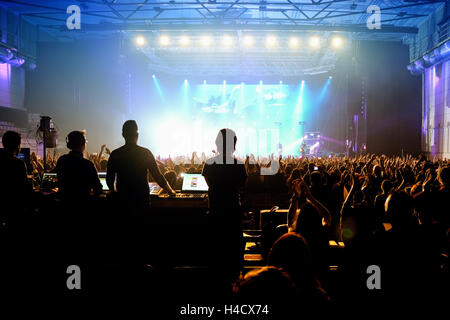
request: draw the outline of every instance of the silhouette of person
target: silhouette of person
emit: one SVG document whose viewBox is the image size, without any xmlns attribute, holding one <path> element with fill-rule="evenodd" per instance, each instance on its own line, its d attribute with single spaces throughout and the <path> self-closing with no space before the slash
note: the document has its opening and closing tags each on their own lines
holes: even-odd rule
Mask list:
<svg viewBox="0 0 450 320">
<path fill-rule="evenodd" d="M 102 193 L 102 187 L 95 166 L 93 162 L 83 157 L 83 153 L 86 147 L 86 139 L 83 131 L 71 131 L 66 138 L 66 145 L 70 152 L 58 158 L 55 168 L 57 176 L 58 194 L 62 200 L 63 212 L 53 217 L 48 223 L 55 226 L 46 233 L 46 241 L 50 241 L 46 247 L 50 252 L 58 250 L 50 240 L 56 237 L 63 240 L 67 246 L 68 250 L 63 253 L 59 254 L 58 258 L 67 259 L 78 259 L 87 257 L 91 252 L 87 249 L 91 248 L 93 243 L 97 216 L 92 213 L 96 212 L 93 208 L 98 202 L 92 201 Z"/>
<path fill-rule="evenodd" d="M 287 272 L 300 292 L 302 300 L 306 307 L 317 304 L 322 304 L 329 300 L 328 296 L 322 288 L 321 284 L 316 275 L 309 247 L 304 237 L 297 233 L 290 232 L 283 235 L 273 244 L 268 257 L 268 265 L 274 266 L 282 269 Z"/>
<path fill-rule="evenodd" d="M 34 230 L 29 223 L 30 221 L 27 215 L 29 206 L 32 202 L 32 187 L 27 176 L 26 164 L 20 159 L 16 157 L 20 153 L 21 138 L 20 134 L 14 131 L 8 131 L 3 134 L 2 140 L 3 148 L 0 152 L 0 241 L 2 248 L 2 258 L 0 259 L 1 291 L 5 293 L 17 292 L 18 288 L 25 288 L 28 279 L 26 268 L 26 261 L 33 260 L 34 256 L 34 240 L 37 238 L 32 238 L 32 231 Z"/>
<path fill-rule="evenodd" d="M 84 133 L 80 131 L 73 131 L 68 134 L 66 141 L 67 143 L 67 148 L 71 150 L 69 153 L 62 156 L 58 159 L 55 169 L 57 175 L 59 192 L 62 200 L 71 204 L 80 204 L 90 199 L 91 191 L 96 197 L 102 193 L 102 187 L 94 164 L 89 160 L 84 158 L 83 155 L 86 145 L 86 139 Z"/>
<path fill-rule="evenodd" d="M 125 145 L 111 152 L 108 162 L 106 179 L 109 189 L 113 192 L 117 192 L 118 199 L 125 207 L 135 213 L 139 213 L 149 207 L 150 201 L 150 194 L 148 182 L 148 171 L 157 183 L 167 192 L 173 196 L 175 192 L 161 173 L 152 152 L 148 149 L 137 145 L 138 137 L 139 136 L 137 123 L 133 120 L 128 120 L 123 124 L 122 131 L 122 135 L 125 140 Z"/>
<path fill-rule="evenodd" d="M 20 219 L 20 214 L 24 213 L 26 203 L 31 194 L 31 185 L 27 177 L 27 169 L 24 162 L 16 157 L 20 153 L 21 137 L 19 133 L 12 131 L 8 131 L 3 134 L 2 140 L 3 148 L 5 149 L 0 150 L 0 174 L 1 178 L 0 189 L 0 199 L 1 211 L 0 216 L 1 220 L 7 223 L 12 221 L 10 220 Z"/>
<path fill-rule="evenodd" d="M 240 199 L 240 190 L 245 184 L 247 177 L 247 172 L 244 163 L 236 159 L 233 155 L 237 140 L 235 132 L 230 129 L 221 129 L 218 134 L 215 142 L 217 147 L 217 156 L 207 159 L 203 167 L 202 173 L 209 187 L 208 191 L 209 199 L 209 206 L 212 225 L 212 231 L 219 240 L 219 247 L 215 251 L 219 255 L 214 257 L 212 263 L 227 269 L 225 271 L 233 278 L 239 274 L 241 258 L 241 222 L 243 214 L 241 210 Z"/>
<path fill-rule="evenodd" d="M 299 318 L 300 312 L 298 311 L 299 305 L 302 301 L 295 284 L 289 274 L 282 269 L 271 266 L 266 266 L 261 268 L 252 270 L 246 273 L 244 277 L 240 278 L 236 288 L 236 302 L 242 305 L 256 303 L 263 305 L 267 304 L 270 305 L 270 318 L 275 319 L 290 319 Z M 264 315 L 264 306 L 261 310 L 262 315 Z"/>
</svg>

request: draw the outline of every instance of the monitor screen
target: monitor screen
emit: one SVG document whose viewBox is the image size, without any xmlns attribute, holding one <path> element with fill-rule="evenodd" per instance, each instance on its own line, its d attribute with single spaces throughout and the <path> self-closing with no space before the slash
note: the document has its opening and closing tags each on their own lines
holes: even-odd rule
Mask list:
<svg viewBox="0 0 450 320">
<path fill-rule="evenodd" d="M 30 160 L 30 149 L 28 148 L 21 148 L 19 153 L 17 154 L 17 158 L 18 158 L 25 162 L 27 169 L 27 170 L 30 175 L 33 171 Z M 0 150 L 2 149 L 4 148 L 0 148 Z"/>
<path fill-rule="evenodd" d="M 100 181 L 102 185 L 102 190 L 104 191 L 108 191 L 109 189 L 106 182 L 106 178 L 99 178 Z"/>
<path fill-rule="evenodd" d="M 204 192 L 208 191 L 208 186 L 204 177 L 200 174 L 184 174 L 183 182 L 182 187 L 182 191 L 200 191 Z"/>
<path fill-rule="evenodd" d="M 102 189 L 103 191 L 107 191 L 109 190 L 106 180 L 106 172 L 98 172 L 99 179 L 101 184 L 102 184 Z"/>
<path fill-rule="evenodd" d="M 55 173 L 44 173 L 42 179 L 42 181 L 52 182 L 56 182 L 57 180 L 57 174 Z"/>
</svg>

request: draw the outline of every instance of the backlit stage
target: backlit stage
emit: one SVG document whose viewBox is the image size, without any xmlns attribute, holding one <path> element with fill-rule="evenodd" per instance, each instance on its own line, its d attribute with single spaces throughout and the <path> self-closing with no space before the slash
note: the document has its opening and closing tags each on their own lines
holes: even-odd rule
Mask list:
<svg viewBox="0 0 450 320">
<path fill-rule="evenodd" d="M 140 139 L 149 144 L 155 154 L 163 156 L 190 155 L 194 150 L 198 154 L 204 153 L 208 156 L 215 148 L 214 141 L 218 131 L 222 128 L 231 128 L 237 133 L 238 141 L 236 151 L 237 155 L 253 154 L 259 156 L 274 155 L 301 155 L 300 148 L 304 141 L 316 153 L 321 149 L 328 149 L 331 140 L 325 138 L 334 134 L 332 127 L 342 127 L 343 123 L 336 118 L 331 126 L 327 122 L 333 120 L 333 114 L 345 107 L 337 102 L 334 98 L 338 91 L 333 89 L 333 76 L 323 75 L 312 80 L 299 79 L 297 83 L 278 81 L 228 82 L 224 80 L 220 81 L 179 79 L 178 82 L 161 79 L 156 75 L 152 75 L 152 89 L 150 102 L 136 111 L 136 118 L 145 119 L 143 123 L 150 123 Z M 332 137 L 339 144 L 331 143 L 332 151 L 344 151 L 343 137 Z M 305 140 L 305 132 L 324 132 L 323 140 L 319 133 L 313 139 L 308 135 Z M 153 113 L 152 109 L 159 110 Z"/>
</svg>

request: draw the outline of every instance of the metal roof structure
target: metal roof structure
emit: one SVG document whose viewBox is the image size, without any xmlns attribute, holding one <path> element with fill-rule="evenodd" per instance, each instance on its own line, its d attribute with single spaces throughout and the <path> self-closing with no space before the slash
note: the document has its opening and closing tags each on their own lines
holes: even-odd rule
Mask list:
<svg viewBox="0 0 450 320">
<path fill-rule="evenodd" d="M 299 51 L 288 50 L 287 43 L 290 36 L 299 37 L 302 44 L 313 34 L 320 35 L 322 43 L 327 43 L 336 34 L 342 35 L 347 44 L 357 40 L 402 41 L 410 44 L 419 32 L 419 25 L 445 5 L 446 0 L 69 0 L 50 0 L 42 1 L 20 0 L 0 0 L 0 5 L 5 6 L 19 16 L 62 41 L 83 38 L 105 38 L 113 36 L 132 39 L 137 35 L 142 35 L 148 40 L 145 46 L 138 48 L 149 57 L 151 69 L 177 74 L 210 73 L 227 76 L 237 73 L 250 74 L 257 70 L 260 75 L 278 74 L 286 76 L 321 73 L 333 70 L 340 53 L 323 46 L 317 50 L 306 50 L 304 44 Z M 186 48 L 175 45 L 183 35 L 188 35 L 194 44 L 199 42 L 206 32 L 216 44 L 224 34 L 231 36 L 236 44 L 233 50 L 214 45 L 210 49 L 195 45 Z M 68 30 L 66 20 L 70 15 L 67 11 L 68 5 L 79 5 L 81 13 L 81 30 Z M 373 11 L 367 9 L 371 6 L 376 6 L 380 9 L 381 29 L 369 29 L 366 24 Z M 242 37 L 250 33 L 259 44 L 251 49 L 241 47 Z M 275 35 L 280 45 L 269 50 L 263 46 L 264 38 L 269 34 Z M 171 37 L 171 46 L 161 47 L 157 39 L 163 34 Z"/>
<path fill-rule="evenodd" d="M 391 34 L 403 35 L 416 33 L 418 24 L 440 6 L 444 6 L 445 0 L 275 0 L 70 0 L 48 0 L 42 1 L 20 0 L 2 0 L 0 2 L 29 21 L 56 34 L 66 31 L 67 7 L 73 4 L 79 5 L 82 16 L 82 32 L 88 32 L 164 30 L 191 30 L 205 27 L 223 30 L 276 30 L 345 31 L 365 34 L 369 38 L 375 35 L 382 37 Z M 380 8 L 382 29 L 373 31 L 366 29 L 366 22 L 370 15 L 366 9 L 373 4 Z"/>
</svg>

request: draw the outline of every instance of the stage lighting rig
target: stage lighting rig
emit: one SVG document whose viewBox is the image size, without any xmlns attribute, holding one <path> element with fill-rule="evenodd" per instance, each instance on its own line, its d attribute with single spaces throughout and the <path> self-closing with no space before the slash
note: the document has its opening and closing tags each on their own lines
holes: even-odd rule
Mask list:
<svg viewBox="0 0 450 320">
<path fill-rule="evenodd" d="M 294 49 L 298 47 L 299 45 L 299 39 L 296 37 L 292 37 L 290 38 L 288 43 L 289 47 Z"/>
<path fill-rule="evenodd" d="M 159 44 L 164 47 L 168 46 L 170 44 L 170 40 L 169 36 L 165 35 L 161 35 L 159 39 Z"/>
<path fill-rule="evenodd" d="M 201 37 L 201 43 L 203 47 L 208 47 L 210 46 L 212 42 L 212 38 L 208 35 L 205 35 Z"/>
<path fill-rule="evenodd" d="M 233 44 L 233 39 L 232 37 L 228 35 L 224 35 L 223 39 L 222 43 L 223 42 L 224 47 L 231 47 Z"/>
<path fill-rule="evenodd" d="M 338 49 L 342 47 L 343 46 L 343 42 L 344 42 L 342 38 L 338 36 L 336 36 L 332 38 L 331 43 L 333 48 Z"/>
<path fill-rule="evenodd" d="M 135 42 L 137 46 L 141 47 L 145 45 L 146 41 L 145 37 L 144 37 L 140 35 L 135 38 Z"/>
<path fill-rule="evenodd" d="M 276 46 L 277 44 L 277 38 L 275 36 L 271 35 L 269 35 L 266 39 L 266 46 L 270 48 L 272 48 Z"/>
<path fill-rule="evenodd" d="M 254 43 L 254 40 L 252 36 L 248 35 L 246 35 L 245 37 L 244 35 L 242 42 L 243 40 L 243 45 L 246 47 L 252 47 Z"/>
<path fill-rule="evenodd" d="M 181 36 L 179 41 L 181 46 L 185 47 L 189 45 L 190 44 L 190 40 L 188 36 L 184 35 Z"/>
<path fill-rule="evenodd" d="M 311 48 L 316 49 L 320 47 L 320 43 L 321 41 L 319 37 L 317 36 L 311 36 L 309 39 L 309 44 Z"/>
</svg>

